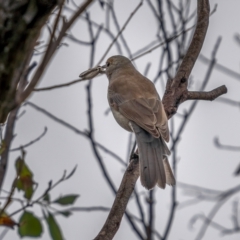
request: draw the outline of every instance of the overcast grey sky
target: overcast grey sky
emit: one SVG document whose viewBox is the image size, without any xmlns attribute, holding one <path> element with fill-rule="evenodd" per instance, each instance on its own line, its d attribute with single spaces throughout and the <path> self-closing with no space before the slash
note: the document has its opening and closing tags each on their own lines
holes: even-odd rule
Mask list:
<svg viewBox="0 0 240 240">
<path fill-rule="evenodd" d="M 43 139 L 27 149 L 26 161 L 34 173 L 34 178 L 39 184 L 37 196 L 44 190 L 50 178 L 55 181 L 59 179 L 65 169 L 69 172 L 77 163 L 78 167 L 75 174 L 72 178 L 55 189 L 51 193 L 53 198 L 63 194 L 77 193 L 81 195 L 75 206 L 100 206 L 111 207 L 114 197 L 102 175 L 91 149 L 89 141 L 57 123 L 27 105 L 19 111 L 27 110 L 25 114 L 18 120 L 15 131 L 17 135 L 12 145 L 14 147 L 24 144 L 37 137 L 47 125 L 48 131 Z M 239 163 L 239 152 L 235 152 L 220 150 L 214 146 L 213 139 L 217 136 L 223 144 L 240 146 L 240 138 L 239 109 L 222 103 L 216 100 L 212 102 L 199 102 L 185 129 L 177 150 L 178 162 L 177 181 L 218 190 L 225 190 L 239 184 L 240 177 L 234 177 L 233 173 Z M 208 32 L 201 53 L 211 59 L 211 53 L 218 37 L 222 35 L 222 41 L 217 54 L 217 62 L 239 73 L 240 53 L 240 45 L 234 41 L 234 35 L 240 32 L 239 28 L 240 18 L 240 0 L 210 0 L 211 8 L 218 4 L 217 11 L 211 16 Z M 29 100 L 34 103 L 81 130 L 88 129 L 85 81 L 62 89 L 34 93 Z M 108 81 L 104 75 L 93 80 L 93 104 L 95 139 L 126 160 L 129 133 L 125 131 L 116 123 L 111 114 L 103 115 L 108 108 L 107 97 L 107 89 Z M 69 46 L 60 49 L 52 62 L 38 87 L 43 87 L 67 82 L 78 78 L 79 74 L 89 68 L 89 48 L 77 44 L 66 39 Z M 57 219 L 62 228 L 66 240 L 84 239 L 93 239 L 101 228 L 107 216 L 107 212 L 96 212 L 90 213 L 76 212 L 68 219 L 58 215 Z M 132 52 L 133 53 L 155 39 L 156 29 L 156 22 L 148 6 L 145 2 L 133 18 L 123 33 Z M 183 240 L 194 239 L 202 223 L 201 219 L 197 221 L 193 229 L 189 229 L 189 221 L 194 214 L 208 214 L 214 202 L 204 202 L 188 207 L 177 210 L 171 231 L 169 239 Z M 215 69 L 206 88 L 210 90 L 222 85 L 226 85 L 228 89 L 228 94 L 224 96 L 239 102 L 240 80 L 227 75 Z M 170 205 L 170 186 L 164 190 L 158 189 L 156 193 L 156 227 L 160 233 L 165 227 Z M 147 63 L 151 62 L 151 67 L 148 73 L 148 78 L 153 79 L 156 73 L 159 54 L 163 49 L 159 49 L 135 61 L 138 70 L 143 73 Z M 120 185 L 124 169 L 117 161 L 100 151 L 102 157 L 116 187 Z M 115 0 L 116 13 L 120 24 L 122 26 L 139 1 Z M 228 228 L 232 227 L 231 217 L 233 200 L 239 201 L 239 193 L 229 200 L 217 214 L 216 221 Z M 197 90 L 203 80 L 208 67 L 199 58 L 192 72 L 193 81 L 192 90 Z M 114 239 L 118 240 L 127 239 L 137 239 L 124 217 L 119 230 Z M 89 37 L 86 23 L 79 20 L 71 31 L 76 37 L 87 41 Z M 96 46 L 95 65 L 99 60 L 111 41 L 106 35 L 102 34 Z M 240 234 L 221 236 L 219 231 L 209 227 L 203 239 L 222 239 L 235 240 L 239 239 Z M 9 189 L 15 175 L 12 165 L 19 153 L 13 151 L 4 185 L 4 189 Z M 96 0 L 89 9 L 91 18 L 99 23 L 104 22 L 105 17 Z M 181 188 L 177 187 L 177 198 L 179 202 L 188 199 Z M 16 239 L 15 231 L 9 231 L 4 240 Z M 178 111 L 182 114 L 190 105 L 190 101 L 181 105 Z M 128 209 L 135 214 L 136 209 L 134 201 L 130 200 Z M 113 47 L 107 57 L 118 54 L 116 47 Z M 164 89 L 160 88 L 161 84 L 157 83 L 158 94 L 163 95 Z M 138 181 L 137 186 L 143 193 L 147 192 Z M 192 0 L 191 12 L 196 8 L 196 0 Z M 179 125 L 179 119 L 174 115 L 175 127 Z M 48 240 L 50 235 L 44 233 L 43 239 Z M 34 208 L 40 216 L 40 208 Z M 112 30 L 117 33 L 113 25 Z M 128 56 L 125 50 L 124 55 Z"/>
</svg>

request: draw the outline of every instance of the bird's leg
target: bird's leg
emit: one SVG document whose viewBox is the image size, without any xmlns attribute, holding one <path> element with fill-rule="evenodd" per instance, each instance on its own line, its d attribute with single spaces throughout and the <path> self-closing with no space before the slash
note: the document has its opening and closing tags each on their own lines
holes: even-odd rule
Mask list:
<svg viewBox="0 0 240 240">
<path fill-rule="evenodd" d="M 130 160 L 133 159 L 138 158 L 138 148 L 135 152 L 136 144 L 136 140 L 135 140 L 132 148 L 130 156 Z M 132 131 L 133 132 L 134 132 L 131 122 L 129 122 L 129 125 Z"/>
<path fill-rule="evenodd" d="M 134 158 L 138 158 L 138 148 L 135 152 L 136 145 L 136 141 L 135 140 L 131 151 L 130 158 L 130 160 Z"/>
</svg>

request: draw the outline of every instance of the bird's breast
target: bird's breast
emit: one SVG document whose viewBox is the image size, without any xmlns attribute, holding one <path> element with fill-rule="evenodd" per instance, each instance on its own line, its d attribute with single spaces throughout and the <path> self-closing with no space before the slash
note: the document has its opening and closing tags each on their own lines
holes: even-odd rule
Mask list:
<svg viewBox="0 0 240 240">
<path fill-rule="evenodd" d="M 129 125 L 129 120 L 125 117 L 118 111 L 113 108 L 111 108 L 111 110 L 115 119 L 120 126 L 126 130 L 132 132 L 132 131 Z"/>
</svg>

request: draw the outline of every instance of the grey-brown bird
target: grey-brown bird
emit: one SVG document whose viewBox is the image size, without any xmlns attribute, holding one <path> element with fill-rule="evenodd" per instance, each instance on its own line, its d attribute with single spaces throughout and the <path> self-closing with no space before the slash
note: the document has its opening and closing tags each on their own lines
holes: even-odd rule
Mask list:
<svg viewBox="0 0 240 240">
<path fill-rule="evenodd" d="M 153 83 L 143 75 L 137 71 L 129 59 L 123 56 L 117 55 L 109 58 L 104 66 L 109 81 L 108 94 L 108 100 L 112 113 L 119 125 L 128 131 L 135 133 L 138 149 L 140 168 L 140 179 L 143 186 L 148 189 L 152 189 L 156 184 L 161 188 L 165 188 L 166 184 L 171 185 L 175 185 L 175 181 L 167 156 L 170 152 L 165 142 L 169 142 L 169 136 L 168 121 L 162 102 Z"/>
</svg>

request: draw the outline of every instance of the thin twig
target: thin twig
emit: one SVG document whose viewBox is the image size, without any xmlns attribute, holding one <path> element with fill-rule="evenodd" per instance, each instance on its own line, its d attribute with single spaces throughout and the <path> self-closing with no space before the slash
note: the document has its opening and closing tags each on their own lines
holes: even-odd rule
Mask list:
<svg viewBox="0 0 240 240">
<path fill-rule="evenodd" d="M 98 211 L 109 212 L 111 209 L 109 207 L 97 206 L 93 206 L 91 207 L 73 207 L 63 210 L 66 211 L 76 211 L 87 212 Z"/>
<path fill-rule="evenodd" d="M 116 26 L 118 32 L 122 31 L 120 29 L 120 27 L 115 13 L 114 6 L 113 8 L 114 1 L 112 1 L 112 2 L 107 5 L 109 5 L 109 9 L 112 14 L 113 19 Z M 128 57 L 131 58 L 132 58 L 132 54 L 130 49 L 123 35 L 124 34 L 120 34 L 120 39 L 121 39 L 126 50 L 128 54 Z"/>
<path fill-rule="evenodd" d="M 44 127 L 44 130 L 42 134 L 35 139 L 26 144 L 21 146 L 17 148 L 10 149 L 9 151 L 16 151 L 21 150 L 25 148 L 30 146 L 38 141 L 43 137 L 44 137 L 44 136 L 47 132 L 47 127 Z"/>
<path fill-rule="evenodd" d="M 81 135 L 87 138 L 89 138 L 89 135 L 87 131 L 82 131 L 72 125 L 61 119 L 55 116 L 51 113 L 44 109 L 31 102 L 25 102 L 25 105 L 27 105 L 44 114 L 50 118 L 51 119 L 57 122 L 63 126 L 71 130 L 77 134 Z M 96 146 L 100 148 L 102 150 L 107 153 L 121 163 L 121 164 L 126 166 L 126 165 L 123 159 L 121 158 L 116 154 L 104 146 L 102 144 L 95 141 Z"/>
<path fill-rule="evenodd" d="M 211 222 L 214 217 L 219 210 L 222 206 L 223 204 L 227 202 L 227 201 L 232 195 L 236 193 L 236 191 L 240 191 L 240 186 L 236 186 L 238 187 L 232 191 L 227 191 L 227 193 L 223 195 L 222 194 L 222 199 L 216 203 L 206 218 L 195 239 L 196 240 L 201 240 L 204 236 L 207 230 L 207 229 Z"/>
<path fill-rule="evenodd" d="M 64 37 L 67 30 L 71 27 L 74 22 L 79 16 L 79 15 L 83 13 L 87 7 L 91 4 L 93 0 L 86 0 L 72 16 L 68 22 L 64 21 L 63 24 L 62 28 L 58 36 L 54 42 L 49 46 L 47 51 L 37 69 L 31 81 L 23 93 L 22 93 L 20 97 L 19 95 L 17 101 L 19 105 L 24 101 L 25 101 L 27 97 L 31 94 L 36 85 L 39 81 L 45 70 L 47 65 Z M 59 23 L 59 17 L 57 20 L 58 20 Z"/>
<path fill-rule="evenodd" d="M 13 137 L 14 131 L 15 122 L 19 108 L 15 108 L 9 115 L 7 123 L 5 135 L 3 140 L 4 146 L 4 150 L 1 155 L 0 168 L 0 189 L 1 191 L 2 187 L 5 176 L 7 170 L 8 164 L 9 151 Z"/>
<path fill-rule="evenodd" d="M 154 207 L 155 203 L 154 194 L 154 190 L 153 188 L 150 192 L 149 190 L 148 208 L 149 213 L 148 226 L 147 225 L 148 230 L 147 235 L 148 239 L 152 239 L 152 235 L 154 227 L 155 214 L 154 213 L 155 211 Z"/>
<path fill-rule="evenodd" d="M 230 99 L 222 97 L 218 98 L 217 97 L 217 101 L 227 104 L 231 105 L 232 106 L 239 107 L 240 109 L 240 101 L 237 101 Z"/>
<path fill-rule="evenodd" d="M 99 61 L 97 65 L 97 66 L 101 64 L 101 63 L 104 59 L 110 50 L 113 45 L 117 40 L 118 38 L 122 33 L 126 27 L 127 25 L 130 21 L 134 15 L 142 5 L 143 4 L 143 0 L 141 0 L 141 1 L 137 6 L 133 12 L 132 12 L 127 20 L 121 29 L 116 36 L 107 49 L 100 60 Z"/>
<path fill-rule="evenodd" d="M 224 145 L 219 142 L 219 138 L 217 136 L 216 138 L 215 136 L 214 141 L 215 146 L 219 148 L 220 149 L 232 151 L 240 151 L 240 146 L 234 146 L 228 145 Z"/>
<path fill-rule="evenodd" d="M 215 68 L 216 69 L 222 72 L 228 76 L 232 76 L 234 78 L 238 80 L 240 80 L 240 75 L 239 73 L 232 70 L 233 69 L 228 68 L 225 66 L 218 63 L 216 63 Z M 203 63 L 208 64 L 209 64 L 211 60 L 204 56 L 205 55 L 200 54 L 199 57 L 199 58 Z"/>
</svg>

